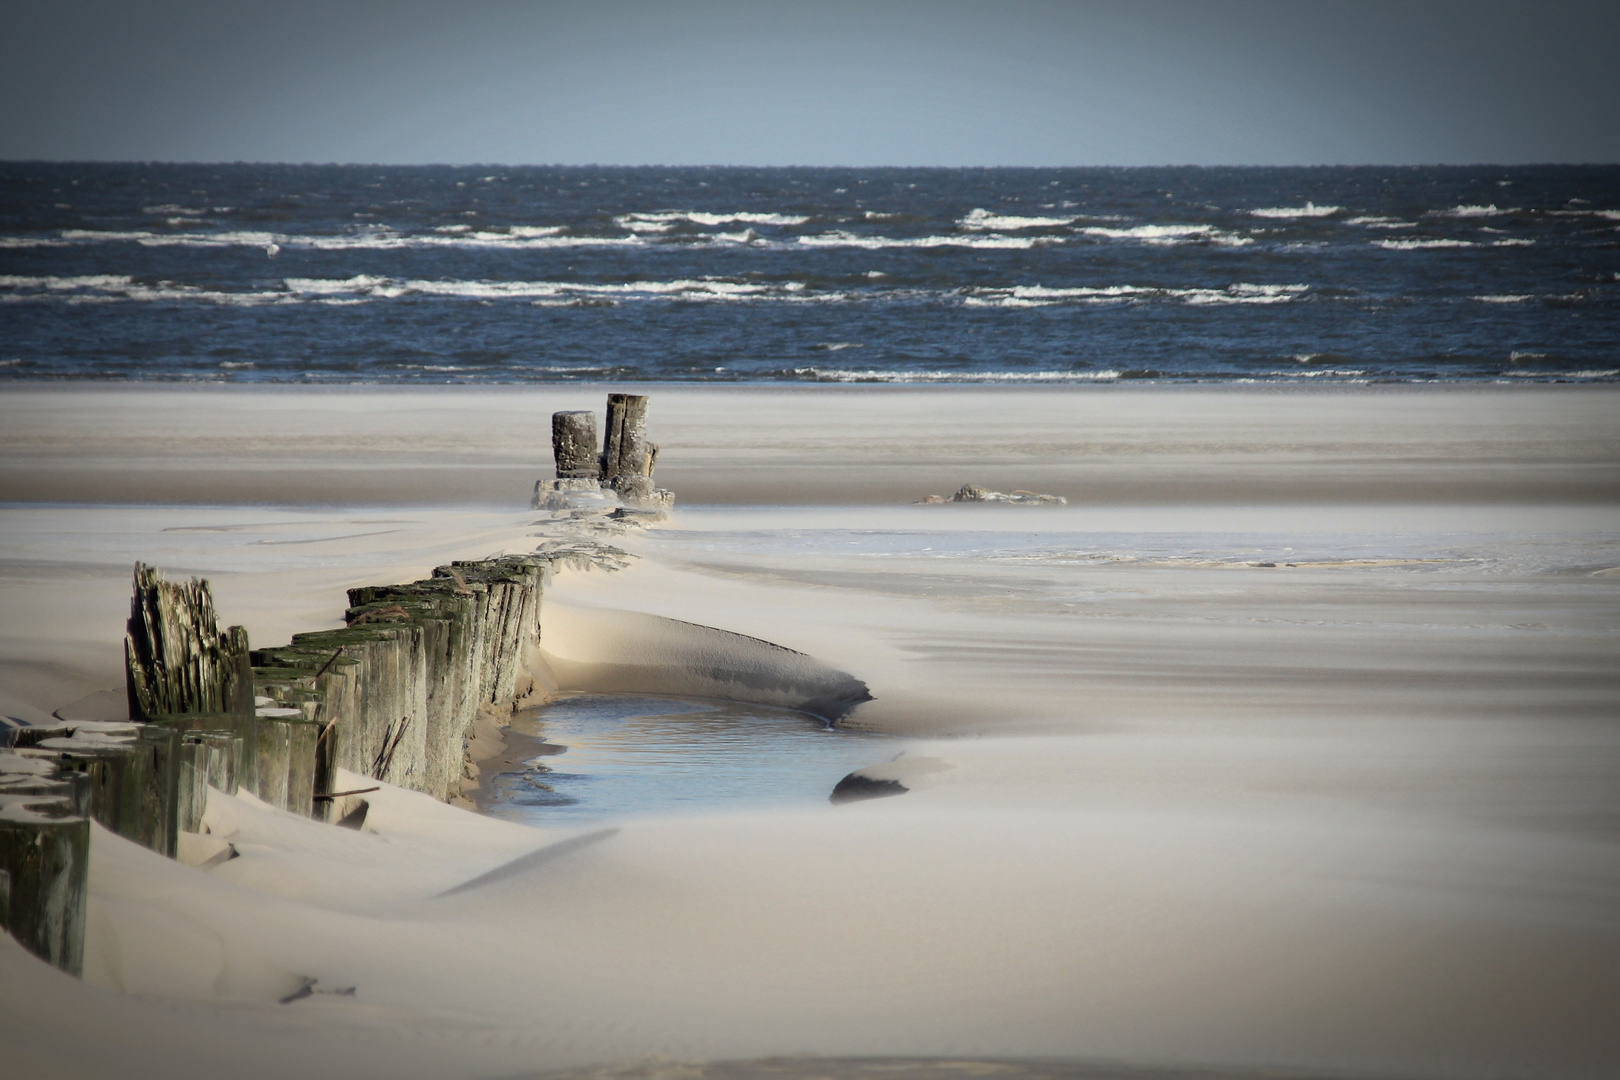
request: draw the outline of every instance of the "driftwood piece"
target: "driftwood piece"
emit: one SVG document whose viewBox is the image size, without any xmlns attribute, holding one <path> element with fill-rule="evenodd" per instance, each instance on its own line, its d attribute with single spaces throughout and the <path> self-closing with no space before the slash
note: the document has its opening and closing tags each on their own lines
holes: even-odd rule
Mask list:
<svg viewBox="0 0 1620 1080">
<path fill-rule="evenodd" d="M 556 477 L 560 479 L 588 478 L 595 479 L 601 477 L 602 465 L 597 448 L 596 416 L 592 411 L 559 411 L 552 415 L 552 435 Z"/>
<path fill-rule="evenodd" d="M 126 684 L 130 717 L 149 721 L 178 713 L 252 713 L 252 685 L 246 632 L 241 627 L 219 628 L 208 583 L 195 578 L 183 584 L 163 580 L 154 568 L 137 562 L 134 573 L 134 589 L 126 637 Z"/>
</svg>

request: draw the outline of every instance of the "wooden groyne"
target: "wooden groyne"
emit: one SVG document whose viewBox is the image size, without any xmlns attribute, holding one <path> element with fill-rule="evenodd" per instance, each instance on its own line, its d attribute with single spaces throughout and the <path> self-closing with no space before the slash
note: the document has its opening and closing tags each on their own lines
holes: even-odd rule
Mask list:
<svg viewBox="0 0 1620 1080">
<path fill-rule="evenodd" d="M 81 970 L 91 821 L 164 855 L 176 856 L 182 835 L 202 829 L 209 791 L 248 792 L 274 807 L 321 820 L 353 812 L 332 787 L 339 768 L 448 800 L 470 773 L 466 746 L 480 715 L 499 719 L 521 700 L 541 700 L 553 688 L 536 680 L 543 591 L 557 563 L 620 565 L 621 552 L 599 545 L 552 541 L 534 554 L 452 563 L 415 582 L 350 589 L 344 627 L 297 635 L 286 646 L 252 651 L 242 626 L 219 627 L 208 581 L 170 582 L 146 564 L 136 564 L 125 643 L 128 720 L 0 728 L 0 925 L 35 954 L 75 975 Z M 573 522 L 580 511 L 566 504 L 571 496 L 592 496 L 585 506 L 604 517 L 620 517 L 623 503 L 655 512 L 673 497 L 650 486 L 657 448 L 645 440 L 646 397 L 618 394 L 609 397 L 607 439 L 598 453 L 594 413 L 565 411 L 552 417 L 557 479 L 536 484 L 561 493 Z"/>
<path fill-rule="evenodd" d="M 366 810 L 359 793 L 335 790 L 339 769 L 448 801 L 476 774 L 466 750 L 481 718 L 502 724 L 516 706 L 545 701 L 555 689 L 540 654 L 543 592 L 558 566 L 622 568 L 630 556 L 596 538 L 656 520 L 674 497 L 651 486 L 658 447 L 645 439 L 646 397 L 611 394 L 602 452 L 595 452 L 595 415 L 568 411 L 552 417 L 556 478 L 536 484 L 536 504 L 555 511 L 548 538 L 533 553 L 451 563 L 412 583 L 352 588 L 340 628 L 298 634 L 284 646 L 254 650 L 242 626 L 219 627 L 208 581 L 167 582 L 153 567 L 136 563 L 125 643 L 128 720 L 0 728 L 0 925 L 37 956 L 73 974 L 82 970 L 91 822 L 171 858 L 199 848 L 210 791 L 248 792 L 276 809 L 357 827 Z M 741 642 L 771 653 L 771 677 L 788 683 L 793 704 L 830 717 L 868 697 L 864 683 L 778 646 L 705 627 L 682 626 L 681 647 L 665 644 L 664 654 L 706 675 L 699 691 L 748 683 L 749 673 L 716 659 Z M 655 685 L 673 678 L 667 669 L 630 666 L 625 669 Z"/>
</svg>

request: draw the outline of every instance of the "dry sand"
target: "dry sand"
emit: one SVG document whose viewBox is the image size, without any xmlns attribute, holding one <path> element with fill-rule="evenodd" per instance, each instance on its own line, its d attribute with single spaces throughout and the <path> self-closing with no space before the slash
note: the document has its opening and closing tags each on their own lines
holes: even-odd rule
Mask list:
<svg viewBox="0 0 1620 1080">
<path fill-rule="evenodd" d="M 563 574 L 548 595 L 547 649 L 572 686 L 611 689 L 614 660 L 643 646 L 620 610 L 695 621 L 781 642 L 862 677 L 876 695 L 849 722 L 900 736 L 907 796 L 837 808 L 629 821 L 617 833 L 464 894 L 437 893 L 568 834 L 521 827 L 386 791 L 359 834 L 298 821 L 239 799 L 216 799 L 209 816 L 243 856 L 204 874 L 96 834 L 86 981 L 79 984 L 0 947 L 1 1049 L 35 1076 L 502 1076 L 649 1057 L 707 1060 L 790 1054 L 1005 1057 L 1448 1077 L 1602 1077 L 1620 1068 L 1620 394 L 1606 388 L 1104 389 L 654 388 L 651 433 L 683 507 L 669 527 L 625 541 L 642 559 L 621 574 Z M 364 391 L 139 388 L 24 389 L 1 397 L 0 711 L 28 719 L 120 682 L 119 636 L 133 560 L 211 577 L 222 614 L 265 644 L 339 620 L 344 586 L 409 579 L 447 560 L 533 546 L 527 489 L 547 471 L 548 413 L 599 405 L 602 389 Z M 969 482 L 1067 495 L 1058 509 L 905 505 Z M 273 1004 L 303 979 L 354 992 Z"/>
</svg>

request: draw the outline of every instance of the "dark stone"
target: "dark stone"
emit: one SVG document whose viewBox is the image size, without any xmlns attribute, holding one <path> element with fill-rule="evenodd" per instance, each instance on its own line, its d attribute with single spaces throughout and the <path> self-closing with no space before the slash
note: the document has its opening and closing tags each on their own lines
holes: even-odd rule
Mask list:
<svg viewBox="0 0 1620 1080">
<path fill-rule="evenodd" d="M 884 780 L 867 777 L 857 771 L 847 775 L 838 782 L 829 798 L 832 803 L 838 804 L 899 795 L 906 793 L 909 789 L 896 780 Z"/>
</svg>

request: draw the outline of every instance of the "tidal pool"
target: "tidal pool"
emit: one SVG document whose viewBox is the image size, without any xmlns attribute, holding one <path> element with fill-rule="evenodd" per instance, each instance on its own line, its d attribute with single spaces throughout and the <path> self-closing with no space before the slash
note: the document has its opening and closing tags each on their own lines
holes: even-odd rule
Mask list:
<svg viewBox="0 0 1620 1080">
<path fill-rule="evenodd" d="M 828 728 L 823 721 L 793 711 L 739 703 L 634 695 L 573 694 L 515 714 L 507 732 L 507 752 L 486 765 L 478 809 L 495 817 L 538 825 L 577 824 L 633 817 L 824 804 L 836 783 L 851 770 L 890 759 L 901 747 L 893 738 Z"/>
</svg>

